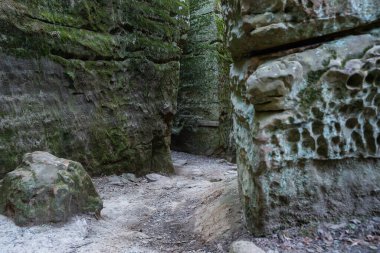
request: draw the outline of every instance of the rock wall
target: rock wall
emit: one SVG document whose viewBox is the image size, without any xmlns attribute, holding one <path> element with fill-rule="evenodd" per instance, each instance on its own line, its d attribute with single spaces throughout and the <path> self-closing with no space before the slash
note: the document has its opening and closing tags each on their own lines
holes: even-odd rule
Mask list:
<svg viewBox="0 0 380 253">
<path fill-rule="evenodd" d="M 378 0 L 337 0 L 333 1 L 323 0 L 260 0 L 256 1 L 250 0 L 223 0 L 224 4 L 224 13 L 227 20 L 227 26 L 228 46 L 235 58 L 251 55 L 266 49 L 281 48 L 281 46 L 308 40 L 319 37 L 336 35 L 340 37 L 342 32 L 346 32 L 350 35 L 352 29 L 378 23 L 379 17 L 379 10 L 380 4 Z"/>
<path fill-rule="evenodd" d="M 224 34 L 225 27 L 221 13 L 221 9 L 220 2 L 216 0 L 192 0 L 190 3 L 190 29 L 188 33 L 183 55 L 181 59 L 180 84 L 178 96 L 178 112 L 175 118 L 175 124 L 173 134 L 173 141 L 172 146 L 175 150 L 198 154 L 214 155 L 219 154 L 227 154 L 227 156 L 234 156 L 231 135 L 232 122 L 231 117 L 232 108 L 229 97 L 229 73 L 230 57 L 225 47 Z"/>
<path fill-rule="evenodd" d="M 188 26 L 188 6 L 185 0 L 161 0 L 143 1 L 139 0 L 119 1 L 97 0 L 50 1 L 44 0 L 1 0 L 0 6 L 0 178 L 7 172 L 14 169 L 22 157 L 23 153 L 38 150 L 49 151 L 56 155 L 81 162 L 93 174 L 105 174 L 124 171 L 134 172 L 140 174 L 150 171 L 171 171 L 172 167 L 169 150 L 172 119 L 176 109 L 176 97 L 178 86 L 182 37 Z"/>
<path fill-rule="evenodd" d="M 375 28 L 380 24 L 380 1 L 370 1 L 271 1 L 225 0 L 224 9 L 228 30 L 229 48 L 234 59 L 231 75 L 233 88 L 231 97 L 234 108 L 234 128 L 236 141 L 240 191 L 247 228 L 256 235 L 268 234 L 278 229 L 317 220 L 329 220 L 352 216 L 379 215 L 380 209 L 380 101 L 380 30 Z"/>
</svg>

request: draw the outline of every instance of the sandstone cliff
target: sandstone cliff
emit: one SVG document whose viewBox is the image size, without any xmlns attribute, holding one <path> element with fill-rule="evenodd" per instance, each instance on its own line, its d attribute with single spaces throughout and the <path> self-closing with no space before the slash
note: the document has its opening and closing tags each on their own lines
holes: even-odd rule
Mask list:
<svg viewBox="0 0 380 253">
<path fill-rule="evenodd" d="M 80 161 L 91 174 L 111 173 L 126 170 L 140 174 L 149 171 L 172 171 L 169 150 L 172 118 L 176 108 L 176 97 L 179 79 L 179 66 L 181 37 L 187 29 L 188 4 L 183 0 L 123 1 L 93 0 L 72 1 L 22 0 L 2 0 L 0 4 L 0 170 L 0 177 L 15 168 L 23 153 L 38 150 L 50 151 L 58 156 Z"/>
<path fill-rule="evenodd" d="M 311 221 L 374 214 L 379 214 L 380 206 L 380 152 L 380 120 L 379 116 L 380 80 L 380 30 L 376 29 L 380 23 L 380 2 L 375 0 L 359 1 L 287 0 L 271 1 L 225 0 L 224 5 L 229 45 L 235 63 L 231 69 L 232 87 L 232 100 L 234 107 L 234 124 L 237 152 L 240 191 L 247 225 L 252 232 L 258 235 L 270 233 L 280 228 L 307 223 Z"/>
<path fill-rule="evenodd" d="M 234 156 L 233 147 L 233 139 L 231 135 L 232 122 L 231 118 L 232 108 L 230 100 L 229 85 L 229 73 L 230 57 L 227 51 L 224 36 L 225 27 L 221 13 L 221 9 L 220 2 L 215 0 L 192 0 L 190 3 L 190 29 L 188 33 L 186 42 L 181 60 L 180 83 L 178 97 L 178 113 L 175 118 L 172 147 L 176 150 L 197 154 L 210 155 L 226 155 L 229 157 Z"/>
</svg>

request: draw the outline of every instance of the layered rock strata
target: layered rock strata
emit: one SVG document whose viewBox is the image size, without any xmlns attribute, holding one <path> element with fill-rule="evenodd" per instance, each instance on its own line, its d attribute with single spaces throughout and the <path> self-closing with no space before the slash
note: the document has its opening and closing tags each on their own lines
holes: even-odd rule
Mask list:
<svg viewBox="0 0 380 253">
<path fill-rule="evenodd" d="M 227 156 L 234 156 L 232 153 L 233 148 L 231 134 L 232 123 L 231 116 L 231 112 L 232 108 L 229 97 L 229 80 L 228 76 L 229 72 L 230 58 L 225 46 L 224 33 L 225 28 L 221 13 L 221 7 L 219 2 L 214 0 L 195 0 L 190 2 L 190 29 L 187 35 L 187 39 L 181 60 L 180 83 L 178 97 L 178 112 L 175 118 L 175 125 L 173 133 L 173 140 L 172 147 L 176 150 L 197 154 L 216 155 L 227 154 Z"/>
<path fill-rule="evenodd" d="M 271 49 L 282 46 L 323 36 L 334 35 L 340 36 L 339 34 L 343 32 L 348 31 L 369 25 L 378 25 L 380 16 L 379 10 L 380 4 L 379 0 L 339 0 L 335 1 L 321 0 L 273 0 L 275 1 L 263 0 L 256 1 L 250 0 L 224 0 L 224 13 L 227 20 L 227 29 L 228 45 L 234 57 L 237 58 L 267 49 Z"/>
<path fill-rule="evenodd" d="M 124 171 L 134 172 L 140 174 L 150 171 L 172 171 L 172 166 L 169 152 L 172 118 L 176 109 L 176 97 L 178 86 L 182 37 L 188 26 L 188 6 L 186 1 L 179 0 L 169 1 L 162 0 L 144 1 L 137 0 L 125 1 L 86 0 L 80 1 L 44 1 L 5 0 L 0 3 L 0 177 L 17 165 L 23 153 L 35 150 L 47 150 L 57 155 L 81 162 L 91 174 L 105 174 Z"/>
<path fill-rule="evenodd" d="M 373 29 L 379 17 L 379 1 L 307 1 L 277 1 L 280 8 L 272 13 L 270 9 L 257 9 L 252 1 L 225 1 L 226 18 L 229 25 L 230 48 L 235 60 L 231 72 L 233 89 L 232 98 L 234 109 L 234 128 L 236 141 L 240 191 L 247 227 L 256 235 L 267 234 L 282 228 L 318 220 L 329 220 L 354 216 L 379 215 L 380 205 L 380 109 L 380 29 Z M 308 17 L 302 21 L 288 23 L 281 19 L 272 19 L 270 26 L 261 24 L 262 15 L 276 16 L 291 15 L 294 8 L 300 10 Z M 349 29 L 357 29 L 370 29 L 357 35 L 348 36 L 345 32 L 340 34 L 341 38 L 331 37 L 328 43 L 319 36 Z M 248 19 L 257 28 L 241 36 L 237 35 Z M 262 7 L 277 8 L 273 1 L 259 1 Z M 334 22 L 333 30 L 321 29 L 320 24 L 328 24 Z M 293 49 L 289 47 L 288 42 L 298 42 Z M 280 26 L 287 33 L 283 34 L 277 30 Z M 316 43 L 307 39 L 314 38 Z M 285 46 L 283 50 L 277 46 Z"/>
</svg>

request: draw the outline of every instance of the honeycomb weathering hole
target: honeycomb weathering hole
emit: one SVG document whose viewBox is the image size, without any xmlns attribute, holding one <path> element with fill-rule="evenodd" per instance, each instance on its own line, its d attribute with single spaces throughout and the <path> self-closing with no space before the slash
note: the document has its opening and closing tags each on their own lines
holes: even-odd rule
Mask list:
<svg viewBox="0 0 380 253">
<path fill-rule="evenodd" d="M 380 86 L 380 69 L 375 69 L 370 71 L 369 71 L 366 77 L 366 82 L 370 84 L 374 84 L 378 86 Z"/>
<path fill-rule="evenodd" d="M 356 73 L 352 75 L 351 75 L 347 81 L 347 87 L 350 89 L 361 89 L 363 85 L 364 79 L 364 78 L 361 74 L 357 73 Z"/>
</svg>

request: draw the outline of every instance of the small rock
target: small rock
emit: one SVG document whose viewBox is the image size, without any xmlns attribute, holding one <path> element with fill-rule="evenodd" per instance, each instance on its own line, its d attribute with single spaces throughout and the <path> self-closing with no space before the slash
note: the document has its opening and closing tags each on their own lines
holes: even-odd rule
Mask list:
<svg viewBox="0 0 380 253">
<path fill-rule="evenodd" d="M 356 224 L 356 225 L 361 223 L 361 221 L 357 219 L 352 219 L 350 222 L 354 224 Z"/>
<path fill-rule="evenodd" d="M 291 239 L 284 234 L 285 233 L 280 232 L 276 235 L 278 235 L 278 238 L 281 243 L 285 243 Z"/>
<path fill-rule="evenodd" d="M 121 178 L 115 175 L 112 176 L 111 175 L 108 179 L 108 183 L 111 185 L 122 186 L 124 185 L 124 183 Z"/>
<path fill-rule="evenodd" d="M 224 175 L 236 175 L 237 173 L 238 172 L 234 170 L 230 170 L 226 172 L 225 171 Z"/>
<path fill-rule="evenodd" d="M 165 176 L 154 173 L 150 173 L 152 174 L 148 174 L 144 177 L 146 178 L 148 182 L 155 182 L 160 180 L 167 179 L 167 177 Z"/>
<path fill-rule="evenodd" d="M 347 225 L 347 223 L 342 223 L 340 224 L 333 224 L 328 226 L 329 228 L 333 230 L 337 230 L 345 228 Z"/>
<path fill-rule="evenodd" d="M 175 160 L 174 162 L 173 160 L 173 165 L 175 168 L 182 167 L 188 163 L 188 161 L 186 160 Z"/>
<path fill-rule="evenodd" d="M 330 232 L 321 228 L 319 228 L 318 231 L 319 238 L 323 240 L 325 242 L 329 242 L 333 241 L 333 238 Z"/>
<path fill-rule="evenodd" d="M 236 167 L 237 169 L 237 164 L 229 162 L 227 162 L 227 165 L 232 167 Z"/>
<path fill-rule="evenodd" d="M 237 166 L 230 166 L 229 170 L 237 171 Z"/>
<path fill-rule="evenodd" d="M 219 182 L 223 180 L 222 178 L 212 178 L 208 180 L 211 182 Z"/>
<path fill-rule="evenodd" d="M 131 173 L 126 173 L 122 174 L 122 176 L 123 178 L 128 180 L 129 181 L 136 183 L 139 181 L 135 174 Z"/>
<path fill-rule="evenodd" d="M 265 251 L 260 248 L 253 243 L 254 242 L 244 241 L 237 241 L 233 242 L 230 248 L 230 253 L 265 253 Z"/>
</svg>

